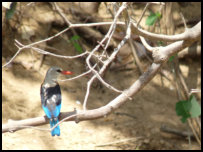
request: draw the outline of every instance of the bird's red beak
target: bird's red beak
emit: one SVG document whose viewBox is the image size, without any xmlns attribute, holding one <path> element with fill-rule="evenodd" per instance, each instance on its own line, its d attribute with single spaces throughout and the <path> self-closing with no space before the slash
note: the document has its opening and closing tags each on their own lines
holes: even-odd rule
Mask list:
<svg viewBox="0 0 203 152">
<path fill-rule="evenodd" d="M 62 71 L 61 73 L 65 75 L 70 75 L 74 73 L 70 71 L 69 71 Z"/>
</svg>

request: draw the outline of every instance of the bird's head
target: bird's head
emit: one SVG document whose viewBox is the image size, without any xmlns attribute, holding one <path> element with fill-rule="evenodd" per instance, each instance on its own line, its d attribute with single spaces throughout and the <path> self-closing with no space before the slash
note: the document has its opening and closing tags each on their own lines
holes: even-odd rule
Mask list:
<svg viewBox="0 0 203 152">
<path fill-rule="evenodd" d="M 45 83 L 51 83 L 56 82 L 58 77 L 60 74 L 66 75 L 70 75 L 73 73 L 69 71 L 64 71 L 60 68 L 56 66 L 54 66 L 50 68 L 49 69 L 46 74 L 46 76 L 44 82 Z"/>
</svg>

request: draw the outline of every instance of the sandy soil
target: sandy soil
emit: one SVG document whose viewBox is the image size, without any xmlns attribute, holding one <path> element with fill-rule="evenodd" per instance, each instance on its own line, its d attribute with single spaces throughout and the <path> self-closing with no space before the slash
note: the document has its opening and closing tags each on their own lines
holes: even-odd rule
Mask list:
<svg viewBox="0 0 203 152">
<path fill-rule="evenodd" d="M 74 122 L 65 122 L 60 125 L 61 133 L 61 137 L 52 137 L 50 132 L 33 129 L 25 129 L 12 133 L 8 132 L 2 134 L 2 149 L 7 150 L 20 149 L 18 150 L 27 149 L 31 150 L 36 149 L 125 149 L 200 149 L 196 141 L 192 140 L 191 145 L 188 144 L 188 140 L 178 136 L 161 132 L 160 128 L 162 124 L 180 130 L 187 130 L 187 126 L 181 123 L 175 112 L 175 105 L 177 101 L 176 93 L 174 87 L 165 78 L 161 79 L 161 75 L 157 75 L 146 87 L 129 101 L 110 115 L 101 119 L 82 122 L 78 124 Z M 45 115 L 41 107 L 40 96 L 40 86 L 44 78 L 46 72 L 49 67 L 56 64 L 66 70 L 71 70 L 76 75 L 86 71 L 83 60 L 79 59 L 70 60 L 60 59 L 49 56 L 45 57 L 42 67 L 38 69 L 41 55 L 34 52 L 24 51 L 19 54 L 14 63 L 2 69 L 2 116 L 3 124 L 8 122 L 9 119 L 17 120 L 21 120 Z M 64 82 L 60 82 L 62 90 L 62 112 L 71 111 L 75 108 L 82 109 L 82 104 L 86 90 L 86 84 L 90 76 L 88 76 L 72 81 Z M 114 71 L 106 71 L 105 80 L 120 90 L 128 88 L 140 76 L 137 68 L 133 70 L 116 72 Z M 91 109 L 100 107 L 106 104 L 117 96 L 118 94 L 102 86 L 94 84 L 91 90 L 91 94 L 88 101 L 88 108 Z M 181 62 L 181 69 L 189 86 L 193 88 L 197 83 L 199 88 L 201 85 L 201 61 L 192 61 L 189 68 L 185 62 Z M 54 53 L 72 55 L 75 53 L 72 45 L 68 43 L 61 38 L 55 38 L 57 39 L 48 43 L 52 46 L 62 51 Z M 11 57 L 17 49 L 7 44 L 3 49 L 3 56 L 2 63 L 5 64 L 7 57 Z M 41 128 L 49 128 L 49 124 L 42 126 L 38 126 Z M 10 52 L 6 52 L 5 48 L 9 48 Z M 143 64 L 149 64 L 144 61 Z M 77 104 L 79 100 L 81 104 Z M 29 65 L 33 66 L 31 69 Z M 127 114 L 132 116 L 127 116 Z"/>
</svg>

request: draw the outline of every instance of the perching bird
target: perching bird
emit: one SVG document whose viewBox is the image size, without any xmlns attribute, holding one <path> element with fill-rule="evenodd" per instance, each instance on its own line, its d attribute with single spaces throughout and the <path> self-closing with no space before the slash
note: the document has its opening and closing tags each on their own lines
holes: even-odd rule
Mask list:
<svg viewBox="0 0 203 152">
<path fill-rule="evenodd" d="M 48 70 L 45 78 L 43 84 L 42 82 L 40 93 L 41 97 L 41 101 L 42 107 L 46 115 L 50 120 L 50 124 L 51 128 L 59 122 L 58 119 L 59 113 L 60 115 L 61 105 L 61 92 L 60 87 L 57 81 L 57 78 L 60 74 L 69 75 L 73 73 L 69 71 L 64 71 L 60 68 L 55 66 L 53 67 L 52 67 Z M 59 124 L 55 129 L 51 131 L 51 135 L 53 136 L 57 135 L 60 136 L 60 129 Z"/>
</svg>

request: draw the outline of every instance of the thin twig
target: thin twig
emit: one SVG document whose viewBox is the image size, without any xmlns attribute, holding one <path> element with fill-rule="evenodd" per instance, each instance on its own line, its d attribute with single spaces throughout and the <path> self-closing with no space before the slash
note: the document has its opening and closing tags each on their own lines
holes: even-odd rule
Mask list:
<svg viewBox="0 0 203 152">
<path fill-rule="evenodd" d="M 145 47 L 147 51 L 148 50 L 150 52 L 152 52 L 154 48 L 149 45 L 146 41 L 144 37 L 140 36 L 139 36 L 142 43 Z"/>
<path fill-rule="evenodd" d="M 184 137 L 188 137 L 189 136 L 194 137 L 193 133 L 191 132 L 182 131 L 175 129 L 170 128 L 165 126 L 166 125 L 162 125 L 160 129 L 161 131 L 174 134 L 180 136 Z"/>
<path fill-rule="evenodd" d="M 102 144 L 94 146 L 97 147 L 101 147 L 108 146 L 116 144 L 120 144 L 121 143 L 130 141 L 135 140 L 137 140 L 142 137 L 138 137 L 134 138 L 129 138 L 116 141 Z"/>
<path fill-rule="evenodd" d="M 124 115 L 130 117 L 134 119 L 137 119 L 136 116 L 135 116 L 131 114 L 119 112 L 115 112 L 116 115 Z"/>
<path fill-rule="evenodd" d="M 182 13 L 180 13 L 181 18 L 183 22 L 185 29 L 187 29 L 187 25 L 184 17 Z"/>
<path fill-rule="evenodd" d="M 118 17 L 123 10 L 126 9 L 127 5 L 128 4 L 124 2 L 118 10 L 114 18 L 114 19 L 113 23 L 109 29 L 109 30 L 105 36 L 101 41 L 100 44 L 97 45 L 91 52 L 86 59 L 86 62 L 88 66 L 95 74 L 88 82 L 87 85 L 87 89 L 83 104 L 83 109 L 86 110 L 86 106 L 88 97 L 90 91 L 90 87 L 92 83 L 96 77 L 100 80 L 102 80 L 100 76 L 100 74 L 102 74 L 106 68 L 109 63 L 111 63 L 111 62 L 115 57 L 115 56 L 113 57 L 114 52 L 113 54 L 112 52 L 112 55 L 110 55 L 114 58 L 112 59 L 111 57 L 106 61 L 105 62 L 99 73 L 93 69 L 92 68 L 90 64 L 90 59 L 93 54 L 99 49 L 100 45 L 104 43 L 107 38 L 111 38 L 109 37 L 113 30 L 116 30 L 114 29 L 115 27 L 116 22 L 118 18 Z M 106 85 L 108 85 L 104 83 L 104 82 L 102 83 Z M 116 52 L 118 52 L 117 50 Z M 108 45 L 108 42 L 107 43 Z"/>
<path fill-rule="evenodd" d="M 71 26 L 72 24 L 67 18 L 60 8 L 57 4 L 58 3 L 54 2 L 54 5 L 56 9 L 60 16 L 61 16 L 68 26 Z M 79 41 L 81 40 L 75 40 L 82 48 L 83 52 L 84 50 L 84 48 L 81 42 Z M 76 31 L 74 30 L 76 29 L 71 28 L 71 30 L 73 34 L 74 35 L 78 35 Z"/>
<path fill-rule="evenodd" d="M 58 80 L 59 81 L 69 81 L 74 80 L 79 78 L 92 72 L 92 70 L 90 70 L 86 72 L 76 76 L 68 79 Z M 98 65 L 96 64 L 92 67 L 94 68 Z"/>
<path fill-rule="evenodd" d="M 137 54 L 136 49 L 138 52 L 137 47 L 136 45 L 135 47 L 136 43 L 134 46 L 133 41 L 130 37 L 129 42 L 131 49 L 132 52 L 136 63 L 141 74 L 143 73 L 143 72 L 140 60 Z"/>
<path fill-rule="evenodd" d="M 70 26 L 67 28 L 66 28 L 60 32 L 56 34 L 55 35 L 50 37 L 36 42 L 26 45 L 25 45 L 21 48 L 19 48 L 15 55 L 6 63 L 1 67 L 3 68 L 12 62 L 16 57 L 23 49 L 30 48 L 35 45 L 38 45 L 39 44 L 53 39 L 69 30 L 70 28 L 83 27 L 101 26 L 106 25 L 110 25 L 114 22 L 102 22 L 100 23 L 94 23 L 78 24 L 71 24 L 71 26 Z M 125 23 L 123 22 L 118 22 L 115 24 L 121 25 L 125 25 Z M 15 40 L 15 41 L 19 42 L 16 40 Z M 70 57 L 69 59 L 71 59 Z"/>
<path fill-rule="evenodd" d="M 192 123 L 192 119 L 194 118 L 190 118 L 186 120 L 188 120 L 188 123 L 194 135 L 196 140 L 197 140 L 198 144 L 201 145 L 201 140 L 198 135 L 195 128 L 194 127 Z"/>
<path fill-rule="evenodd" d="M 140 18 L 139 19 L 137 23 L 137 27 L 139 27 L 139 25 L 147 9 L 150 4 L 151 3 L 147 3 L 142 13 Z"/>
</svg>

